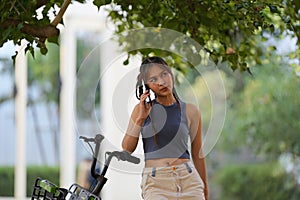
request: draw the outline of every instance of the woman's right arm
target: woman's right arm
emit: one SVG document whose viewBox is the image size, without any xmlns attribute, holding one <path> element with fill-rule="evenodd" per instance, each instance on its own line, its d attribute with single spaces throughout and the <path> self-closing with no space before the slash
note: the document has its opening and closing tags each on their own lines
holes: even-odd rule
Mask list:
<svg viewBox="0 0 300 200">
<path fill-rule="evenodd" d="M 122 146 L 123 150 L 127 151 L 131 153 L 135 150 L 138 143 L 139 135 L 141 130 L 142 124 L 141 120 L 139 120 L 137 119 L 137 115 L 139 108 L 137 104 L 134 109 L 131 116 L 126 133 L 124 137 L 122 142 Z"/>
<path fill-rule="evenodd" d="M 142 126 L 145 120 L 149 114 L 151 109 L 151 105 L 147 105 L 144 103 L 149 94 L 146 91 L 145 93 L 141 95 L 140 102 L 134 107 L 128 126 L 127 130 L 122 142 L 122 149 L 131 153 L 136 149 L 138 142 L 139 136 L 141 129 Z"/>
</svg>

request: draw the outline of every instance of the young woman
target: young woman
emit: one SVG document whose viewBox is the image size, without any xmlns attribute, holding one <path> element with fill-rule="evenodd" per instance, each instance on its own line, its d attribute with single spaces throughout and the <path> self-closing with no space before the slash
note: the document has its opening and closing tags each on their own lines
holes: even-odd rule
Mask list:
<svg viewBox="0 0 300 200">
<path fill-rule="evenodd" d="M 140 69 L 140 73 L 137 78 L 137 88 L 144 84 L 149 88 L 140 95 L 140 101 L 133 110 L 127 131 L 122 142 L 122 147 L 125 151 L 132 152 L 135 150 L 141 133 L 144 148 L 145 162 L 141 186 L 142 190 L 142 195 L 145 200 L 179 199 L 200 200 L 208 200 L 208 190 L 206 178 L 206 169 L 205 160 L 202 151 L 202 129 L 200 113 L 197 106 L 183 102 L 179 99 L 174 88 L 174 78 L 169 66 L 161 57 L 150 57 L 143 61 Z M 149 89 L 155 93 L 155 99 L 147 104 L 150 94 Z M 191 144 L 189 148 L 189 140 Z"/>
</svg>

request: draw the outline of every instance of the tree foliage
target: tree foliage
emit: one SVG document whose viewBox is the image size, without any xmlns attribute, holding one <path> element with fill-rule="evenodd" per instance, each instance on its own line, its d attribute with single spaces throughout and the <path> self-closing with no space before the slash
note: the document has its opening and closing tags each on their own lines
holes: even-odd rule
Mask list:
<svg viewBox="0 0 300 200">
<path fill-rule="evenodd" d="M 299 138 L 297 136 L 297 131 L 300 127 L 300 125 L 297 119 L 300 117 L 300 111 L 296 108 L 300 107 L 300 103 L 298 100 L 300 96 L 298 92 L 300 89 L 300 80 L 293 76 L 289 70 L 285 68 L 283 71 L 277 71 L 277 76 L 259 76 L 257 80 L 253 81 L 247 85 L 243 94 L 243 108 L 240 112 L 239 115 L 244 122 L 243 126 L 241 126 L 239 132 L 245 134 L 246 141 L 256 150 L 265 154 L 278 156 L 284 153 L 290 153 L 299 156 L 300 142 Z"/>
<path fill-rule="evenodd" d="M 62 18 L 66 9 L 70 5 L 71 0 L 55 0 L 57 1 L 49 0 L 15 0 L 13 1 L 5 1 L 1 3 L 0 8 L 1 12 L 0 25 L 0 30 L 1 34 L 0 39 L 0 48 L 5 43 L 10 40 L 11 40 L 16 44 L 20 45 L 22 39 L 26 39 L 28 42 L 27 46 L 25 50 L 30 52 L 34 56 L 34 47 L 37 45 L 43 55 L 47 53 L 47 48 L 45 44 L 46 40 L 51 42 L 58 43 L 59 30 L 57 27 L 59 23 L 62 23 Z M 79 2 L 83 3 L 85 0 L 76 0 Z M 60 8 L 58 12 L 57 13 L 57 8 Z"/>
<path fill-rule="evenodd" d="M 227 111 L 226 121 L 222 137 L 222 142 L 225 146 L 223 147 L 235 148 L 248 147 L 258 154 L 266 155 L 266 158 L 279 158 L 280 155 L 289 153 L 294 156 L 299 156 L 300 142 L 298 132 L 300 125 L 297 119 L 300 117 L 300 110 L 296 108 L 300 106 L 299 100 L 300 80 L 293 74 L 293 70 L 284 63 L 274 59 L 273 61 L 259 69 L 254 70 L 254 76 L 250 79 L 244 80 L 247 82 L 242 90 L 231 94 L 228 98 L 228 103 L 229 107 Z"/>
<path fill-rule="evenodd" d="M 139 1 L 125 0 L 94 0 L 93 4 L 99 8 L 104 5 L 111 4 L 108 8 L 109 16 L 116 25 L 116 33 L 120 39 L 120 44 L 126 43 L 126 33 L 131 30 L 147 27 L 157 27 L 169 29 L 179 32 L 194 40 L 204 48 L 215 62 L 221 61 L 229 63 L 232 69 L 249 70 L 249 67 L 261 62 L 261 55 L 266 54 L 261 48 L 261 44 L 270 37 L 281 37 L 285 35 L 290 35 L 299 39 L 300 33 L 299 11 L 300 3 L 298 0 L 192 0 L 185 1 L 169 0 L 160 1 L 156 0 L 143 0 Z M 0 47 L 9 40 L 13 40 L 15 44 L 19 44 L 21 39 L 25 39 L 29 41 L 28 45 L 26 50 L 34 54 L 33 48 L 37 44 L 43 54 L 47 54 L 47 48 L 44 41 L 57 42 L 59 31 L 57 26 L 61 21 L 63 15 L 71 0 L 37 0 L 33 1 L 15 0 L 13 1 L 6 1 L 1 4 L 0 9 L 2 14 L 0 20 L 0 29 L 1 33 L 0 42 Z M 144 49 L 128 52 L 132 54 L 141 53 L 145 56 L 156 53 L 155 50 Z M 300 52 L 299 49 L 292 55 L 298 57 Z M 81 3 L 85 0 L 73 0 Z M 298 47 L 300 43 L 298 39 L 297 43 Z M 276 47 L 269 49 L 274 51 Z M 144 42 L 136 40 L 136 42 Z M 40 14 L 36 11 L 39 10 Z"/>
<path fill-rule="evenodd" d="M 227 0 L 179 1 L 175 0 L 161 1 L 131 1 L 117 0 L 113 2 L 116 6 L 111 8 L 110 16 L 117 26 L 116 34 L 125 35 L 127 30 L 148 27 L 158 27 L 170 29 L 183 33 L 198 42 L 209 54 L 215 63 L 221 60 L 229 63 L 232 68 L 246 70 L 251 66 L 261 63 L 261 56 L 266 53 L 261 47 L 263 41 L 267 41 L 269 37 L 281 37 L 285 34 L 290 34 L 295 37 L 300 37 L 299 11 L 300 5 L 299 1 L 293 0 L 289 1 L 281 0 L 258 0 L 254 1 L 244 0 Z M 149 50 L 141 51 L 144 55 L 149 54 Z M 277 49 L 274 46 L 273 50 Z M 298 45 L 300 44 L 298 39 Z"/>
<path fill-rule="evenodd" d="M 220 197 L 224 200 L 233 200 L 246 199 L 257 200 L 264 199 L 281 200 L 285 199 L 294 200 L 298 199 L 300 194 L 300 189 L 293 177 L 285 172 L 283 168 L 276 163 L 265 163 L 267 164 L 245 165 L 227 166 L 216 173 L 218 181 L 221 186 L 221 192 Z"/>
</svg>

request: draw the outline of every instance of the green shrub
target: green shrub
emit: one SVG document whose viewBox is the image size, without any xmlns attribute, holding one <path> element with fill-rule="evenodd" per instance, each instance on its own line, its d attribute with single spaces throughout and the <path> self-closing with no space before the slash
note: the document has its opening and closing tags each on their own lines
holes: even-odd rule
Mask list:
<svg viewBox="0 0 300 200">
<path fill-rule="evenodd" d="M 12 167 L 0 167 L 0 196 L 12 196 L 14 192 L 14 168 Z"/>
<path fill-rule="evenodd" d="M 33 186 L 37 177 L 42 177 L 40 178 L 46 179 L 56 184 L 57 185 L 59 185 L 59 168 L 57 167 L 34 166 L 29 166 L 31 167 L 27 167 L 27 189 L 26 187 L 27 196 L 31 196 Z M 13 196 L 14 194 L 14 167 L 0 167 L 0 196 Z"/>
<path fill-rule="evenodd" d="M 32 166 L 27 168 L 27 196 L 31 196 L 33 186 L 37 177 L 39 177 L 43 179 L 47 179 L 48 180 L 56 185 L 59 185 L 59 167 L 48 167 L 42 166 L 44 167 L 38 166 Z"/>
<path fill-rule="evenodd" d="M 221 187 L 221 199 L 224 200 L 262 200 L 260 199 L 269 200 L 297 200 L 300 195 L 300 188 L 296 183 L 294 179 L 284 172 L 284 170 L 277 165 L 278 164 L 270 164 L 245 165 L 233 166 L 229 166 L 221 170 L 217 176 L 217 180 Z"/>
</svg>

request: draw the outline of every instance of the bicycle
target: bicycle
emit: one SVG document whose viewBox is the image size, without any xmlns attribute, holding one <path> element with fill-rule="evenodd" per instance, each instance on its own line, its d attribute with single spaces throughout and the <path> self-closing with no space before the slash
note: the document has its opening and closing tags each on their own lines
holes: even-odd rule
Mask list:
<svg viewBox="0 0 300 200">
<path fill-rule="evenodd" d="M 106 152 L 105 154 L 109 156 L 105 158 L 104 166 L 100 174 L 96 169 L 97 160 L 100 148 L 100 145 L 104 138 L 104 135 L 98 134 L 93 138 L 88 138 L 80 135 L 80 139 L 81 139 L 88 144 L 92 151 L 93 155 L 93 160 L 91 166 L 91 172 L 90 170 L 91 176 L 95 179 L 96 183 L 89 188 L 90 189 L 84 188 L 76 183 L 72 184 L 68 189 L 59 187 L 53 183 L 47 180 L 38 177 L 35 182 L 33 188 L 31 199 L 34 200 L 39 200 L 41 199 L 50 200 L 101 200 L 100 193 L 108 179 L 105 175 L 109 167 L 111 161 L 113 157 L 117 158 L 118 160 L 130 162 L 136 164 L 140 163 L 140 159 L 132 155 L 125 151 L 118 151 Z M 96 144 L 94 150 L 91 143 Z"/>
</svg>

